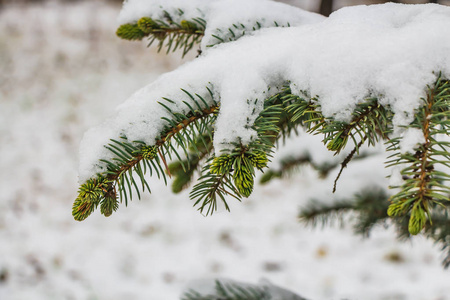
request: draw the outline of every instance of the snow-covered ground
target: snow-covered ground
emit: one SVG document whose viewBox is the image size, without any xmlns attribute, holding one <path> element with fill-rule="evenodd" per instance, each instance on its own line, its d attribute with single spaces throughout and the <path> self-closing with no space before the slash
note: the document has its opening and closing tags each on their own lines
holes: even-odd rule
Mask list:
<svg viewBox="0 0 450 300">
<path fill-rule="evenodd" d="M 317 229 L 306 228 L 296 220 L 299 209 L 312 196 L 330 194 L 334 172 L 326 181 L 319 181 L 315 172 L 307 168 L 288 179 L 274 181 L 265 186 L 258 186 L 250 198 L 241 203 L 232 203 L 232 213 L 220 212 L 205 218 L 193 208 L 186 192 L 175 196 L 159 180 L 150 181 L 153 193 L 131 203 L 127 209 L 123 206 L 108 219 L 96 212 L 80 224 L 71 217 L 71 207 L 77 192 L 78 146 L 84 132 L 104 119 L 135 90 L 154 80 L 159 74 L 173 69 L 182 62 L 179 54 L 165 55 L 156 53 L 143 44 L 122 41 L 115 37 L 115 20 L 120 8 L 93 1 L 69 5 L 48 4 L 36 7 L 8 7 L 0 12 L 0 213 L 0 300 L 98 299 L 165 300 L 178 299 L 183 289 L 193 280 L 219 277 L 254 283 L 262 277 L 311 299 L 450 299 L 450 272 L 441 269 L 439 248 L 420 236 L 407 243 L 397 242 L 393 231 L 378 227 L 367 240 L 353 235 L 350 227 Z M 385 179 L 369 177 L 374 167 L 382 168 L 382 160 L 376 157 L 366 162 L 356 161 L 345 171 L 339 186 L 340 190 L 356 189 L 352 179 L 366 176 L 368 181 Z"/>
</svg>

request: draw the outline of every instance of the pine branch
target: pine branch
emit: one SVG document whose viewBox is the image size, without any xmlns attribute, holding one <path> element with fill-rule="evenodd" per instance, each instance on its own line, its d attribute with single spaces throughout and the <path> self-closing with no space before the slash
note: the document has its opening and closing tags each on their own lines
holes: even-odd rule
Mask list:
<svg viewBox="0 0 450 300">
<path fill-rule="evenodd" d="M 325 135 L 323 141 L 329 150 L 334 151 L 336 156 L 345 146 L 350 138 L 354 143 L 355 147 L 341 164 L 341 168 L 337 177 L 334 183 L 333 192 L 335 192 L 337 183 L 343 170 L 359 151 L 360 147 L 367 141 L 369 146 L 373 146 L 378 142 L 379 138 L 384 139 L 388 139 L 388 135 L 391 131 L 392 113 L 388 110 L 379 104 L 377 98 L 369 98 L 357 105 L 352 113 L 353 117 L 350 123 L 338 121 L 331 118 L 325 119 L 320 111 L 320 106 L 316 105 L 317 98 L 312 98 L 304 91 L 302 97 L 290 94 L 284 96 L 285 111 L 289 114 L 286 128 L 294 128 L 298 123 L 307 129 L 309 133 Z M 269 173 L 265 179 L 276 175 Z"/>
<path fill-rule="evenodd" d="M 450 179 L 450 175 L 446 172 L 440 171 L 440 167 L 448 170 L 450 166 L 450 143 L 439 139 L 437 135 L 448 132 L 450 125 L 450 83 L 439 76 L 434 86 L 428 87 L 426 99 L 422 99 L 425 103 L 415 115 L 415 120 L 409 127 L 419 129 L 423 134 L 424 142 L 415 147 L 415 153 L 401 153 L 400 149 L 401 139 L 397 138 L 390 141 L 388 150 L 394 152 L 387 166 L 402 166 L 401 173 L 406 179 L 401 187 L 401 191 L 390 198 L 391 203 L 388 212 L 391 217 L 403 216 L 410 212 L 409 225 L 409 232 L 414 235 L 419 233 L 425 226 L 427 222 L 432 223 L 431 214 L 433 207 L 438 206 L 449 200 L 450 188 L 447 183 Z"/>
<path fill-rule="evenodd" d="M 177 49 L 183 49 L 183 56 L 192 49 L 195 44 L 199 44 L 203 38 L 208 39 L 205 43 L 206 47 L 212 47 L 219 44 L 235 41 L 243 36 L 248 35 L 263 28 L 282 27 L 288 27 L 321 21 L 322 17 L 313 13 L 309 13 L 297 8 L 279 3 L 271 3 L 256 7 L 260 12 L 261 16 L 255 17 L 251 9 L 247 10 L 246 14 L 239 23 L 231 21 L 227 26 L 214 20 L 223 19 L 221 14 L 226 10 L 229 14 L 230 4 L 226 1 L 218 2 L 214 1 L 201 3 L 196 9 L 185 7 L 189 10 L 186 14 L 182 9 L 174 7 L 168 0 L 164 5 L 157 5 L 148 4 L 151 9 L 151 15 L 143 16 L 138 20 L 121 25 L 116 32 L 119 37 L 129 40 L 141 40 L 146 37 L 150 38 L 149 46 L 156 41 L 158 45 L 159 52 L 165 44 L 168 53 Z M 280 21 L 272 17 L 274 11 L 284 16 Z"/>
<path fill-rule="evenodd" d="M 147 37 L 149 41 L 148 46 L 149 48 L 154 42 L 158 43 L 157 49 L 159 53 L 165 45 L 167 55 L 170 51 L 174 52 L 178 49 L 182 49 L 183 57 L 196 45 L 200 43 L 205 34 L 205 30 L 207 26 L 206 20 L 201 17 L 194 18 L 189 20 L 182 20 L 178 23 L 173 20 L 169 13 L 165 11 L 164 15 L 165 19 L 157 20 L 147 17 L 142 17 L 135 23 L 129 23 L 120 25 L 116 32 L 117 37 L 127 40 L 141 40 Z M 289 22 L 285 23 L 274 21 L 269 25 L 265 24 L 264 27 L 259 21 L 255 21 L 253 26 L 245 25 L 241 23 L 233 24 L 228 28 L 224 29 L 218 28 L 211 34 L 212 38 L 211 43 L 206 47 L 212 47 L 218 44 L 235 41 L 245 35 L 263 28 L 272 27 L 290 27 Z"/>
<path fill-rule="evenodd" d="M 308 133 L 313 133 L 318 130 L 324 126 L 326 121 L 320 110 L 320 107 L 317 103 L 317 97 L 311 97 L 308 92 L 302 91 L 300 95 L 288 94 L 283 97 L 285 107 L 285 111 L 288 113 L 289 121 L 290 123 L 295 125 L 299 124 L 306 129 Z M 288 123 L 287 127 L 289 128 L 294 127 Z"/>
<path fill-rule="evenodd" d="M 102 160 L 107 166 L 107 171 L 103 174 L 98 174 L 99 180 L 90 180 L 82 186 L 78 197 L 73 206 L 73 215 L 76 220 L 83 220 L 92 213 L 99 203 L 108 195 L 108 199 L 119 199 L 128 205 L 128 199 L 132 200 L 133 190 L 140 199 L 140 189 L 133 175 L 133 171 L 137 174 L 140 180 L 143 192 L 146 188 L 150 191 L 145 177 L 146 171 L 154 172 L 166 181 L 165 172 L 161 165 L 175 156 L 184 171 L 190 170 L 191 156 L 187 149 L 191 146 L 191 150 L 199 159 L 207 154 L 199 150 L 195 141 L 201 141 L 208 147 L 204 134 L 211 141 L 213 137 L 213 124 L 216 119 L 219 108 L 217 103 L 211 106 L 199 95 L 192 96 L 188 91 L 182 90 L 195 105 L 183 102 L 189 110 L 187 114 L 174 112 L 169 106 L 176 101 L 166 98 L 160 104 L 173 116 L 169 118 L 163 117 L 167 124 L 153 146 L 137 141 L 129 142 L 124 135 L 120 141 L 114 140 L 105 147 L 116 156 L 110 161 Z M 211 167 L 218 163 L 221 159 L 208 160 L 197 185 L 193 189 L 190 196 L 195 202 L 194 206 L 200 204 L 199 210 L 203 212 L 206 208 L 206 214 L 210 214 L 217 209 L 217 199 L 221 200 L 229 211 L 225 196 L 230 196 L 239 200 L 250 195 L 253 189 L 255 168 L 260 170 L 266 166 L 273 146 L 272 135 L 278 130 L 276 124 L 278 120 L 277 116 L 282 110 L 276 105 L 269 106 L 260 115 L 252 126 L 258 132 L 258 139 L 246 146 L 239 144 L 235 144 L 235 149 L 224 155 L 230 158 L 229 168 L 220 173 L 209 171 Z M 110 215 L 117 208 L 117 204 L 108 204 L 114 209 L 103 209 L 105 215 Z M 181 149 L 186 156 L 186 160 L 181 159 L 177 148 Z M 208 90 L 210 94 L 212 99 L 212 92 Z"/>
<path fill-rule="evenodd" d="M 206 208 L 206 215 L 212 214 L 218 207 L 217 200 L 220 199 L 225 206 L 226 210 L 230 210 L 226 200 L 227 195 L 232 197 L 240 201 L 242 197 L 248 197 L 252 193 L 254 184 L 255 168 L 260 169 L 264 168 L 268 162 L 266 153 L 259 150 L 251 150 L 242 146 L 236 147 L 233 152 L 216 157 L 211 158 L 207 163 L 202 172 L 203 175 L 199 178 L 199 183 L 195 185 L 190 195 L 190 199 L 195 200 L 194 206 L 200 205 L 199 210 L 202 214 Z"/>
<path fill-rule="evenodd" d="M 341 164 L 337 180 L 350 161 L 358 156 L 361 147 L 365 144 L 372 146 L 387 139 L 388 150 L 392 153 L 387 167 L 400 167 L 404 182 L 397 188 L 401 190 L 390 198 L 391 203 L 386 202 L 386 195 L 378 191 L 357 195 L 353 201 L 343 200 L 329 207 L 318 206 L 305 212 L 303 219 L 313 223 L 341 217 L 345 212 L 354 211 L 358 217 L 356 231 L 367 235 L 374 225 L 385 222 L 390 215 L 401 236 L 408 236 L 422 232 L 443 245 L 443 249 L 449 253 L 448 207 L 450 191 L 450 143 L 447 138 L 450 127 L 450 83 L 439 75 L 435 84 L 427 88 L 423 106 L 415 112 L 414 121 L 405 127 L 420 133 L 423 139 L 418 142 L 411 153 L 402 151 L 402 144 L 407 138 L 389 136 L 393 126 L 393 113 L 388 105 L 382 106 L 376 97 L 370 97 L 355 105 L 350 122 L 339 121 L 333 116 L 325 116 L 321 110 L 319 94 L 313 96 L 307 91 L 293 92 L 290 80 L 314 91 L 323 90 L 323 81 L 301 75 L 299 80 L 290 77 L 300 73 L 278 71 L 279 56 L 267 55 L 269 61 L 260 68 L 260 60 L 251 58 L 252 51 L 245 42 L 235 46 L 249 51 L 250 55 L 232 56 L 234 64 L 250 62 L 247 76 L 254 75 L 249 89 L 262 89 L 270 83 L 286 85 L 269 91 L 262 113 L 259 99 L 239 99 L 247 102 L 247 124 L 244 116 L 233 130 L 230 143 L 227 138 L 215 143 L 229 147 L 222 152 L 213 148 L 213 140 L 217 117 L 220 107 L 218 102 L 205 100 L 199 95 L 183 90 L 186 101 L 164 98 L 159 104 L 167 110 L 147 120 L 139 120 L 148 125 L 157 125 L 159 134 L 146 142 L 130 140 L 135 128 L 117 128 L 116 134 L 105 147 L 108 151 L 107 159 L 92 162 L 91 157 L 87 159 L 90 168 L 101 170 L 99 174 L 82 174 L 91 178 L 81 185 L 72 210 L 75 220 L 83 220 L 99 206 L 102 214 L 108 216 L 118 209 L 119 201 L 127 205 L 134 195 L 140 198 L 141 192 L 150 191 L 146 176 L 155 174 L 166 182 L 166 174 L 174 173 L 177 190 L 184 188 L 191 180 L 195 171 L 201 169 L 201 175 L 190 196 L 201 213 L 212 214 L 222 201 L 228 211 L 227 198 L 240 200 L 253 192 L 255 172 L 266 167 L 275 146 L 301 126 L 311 134 L 321 134 L 328 150 L 338 154 L 352 141 L 354 148 Z M 253 12 L 238 21 L 232 18 L 224 28 L 221 22 L 215 22 L 227 1 L 203 2 L 195 13 L 192 5 L 177 4 L 193 10 L 185 15 L 183 11 L 174 9 L 169 1 L 167 5 L 162 2 L 144 4 L 148 8 L 156 8 L 150 14 L 118 28 L 117 35 L 125 39 L 136 40 L 149 39 L 149 44 L 158 43 L 158 52 L 165 46 L 168 52 L 182 49 L 183 56 L 204 38 L 212 45 L 234 41 L 245 35 L 265 27 L 300 26 L 304 24 L 300 19 L 304 16 L 307 24 L 321 20 L 299 11 L 290 14 L 292 8 L 272 3 L 262 6 L 256 20 Z M 209 85 L 220 87 L 209 95 L 217 100 L 223 95 L 216 95 L 235 81 L 222 79 L 237 76 L 235 67 L 231 73 L 226 68 L 215 71 L 214 58 L 228 58 L 227 46 L 218 56 L 207 54 L 192 71 L 187 67 L 162 84 L 154 84 L 174 95 L 170 79 L 177 78 L 176 82 L 207 69 L 211 76 L 215 80 Z M 379 72 L 375 71 L 374 84 L 369 77 L 354 85 L 347 85 L 349 77 L 344 81 L 346 93 L 354 86 L 379 92 L 385 90 L 384 100 L 393 103 L 397 94 L 388 91 L 394 86 L 379 85 Z M 278 173 L 267 171 L 268 178 L 280 176 L 302 164 L 311 163 L 311 157 L 298 156 L 284 162 Z M 306 39 L 287 43 L 281 52 L 296 61 L 296 51 L 284 51 L 290 47 L 296 48 L 300 42 L 312 42 L 315 50 L 314 35 Z M 267 36 L 260 32 L 264 39 L 252 41 L 271 41 L 280 30 L 272 30 Z M 195 77 L 184 82 L 196 90 L 199 83 Z M 276 9 L 276 15 L 283 15 L 283 23 L 270 19 Z M 360 66 L 366 63 L 369 70 L 378 70 L 375 66 L 361 59 Z M 134 124 L 131 115 L 119 122 Z M 242 93 L 230 93 L 224 98 L 241 97 Z M 309 67 L 308 62 L 300 60 L 299 68 Z M 228 108 L 229 102 L 223 101 L 225 118 Z M 260 72 L 271 68 L 275 70 L 274 74 Z M 395 104 L 395 112 L 401 114 L 400 105 Z M 246 88 L 245 84 L 239 85 L 237 91 Z M 337 91 L 332 83 L 329 91 Z M 240 135 L 239 129 L 245 129 L 245 134 Z M 222 287 L 222 293 L 232 290 Z M 368 90 L 362 97 L 373 94 Z M 143 105 L 146 109 L 155 107 L 151 105 Z M 214 23 L 221 27 L 214 31 Z M 329 112 L 326 100 L 323 105 Z M 446 264 L 450 264 L 450 253 Z M 127 18 L 135 15 L 126 13 Z M 293 35 L 279 35 L 289 38 Z"/>
<path fill-rule="evenodd" d="M 199 182 L 195 185 L 190 193 L 190 198 L 195 201 L 194 206 L 200 205 L 198 209 L 202 214 L 206 210 L 205 214 L 208 215 L 213 214 L 218 208 L 218 200 L 220 200 L 224 205 L 227 211 L 231 211 L 230 210 L 225 197 L 229 196 L 241 201 L 241 197 L 238 190 L 233 183 L 231 175 L 229 174 L 230 170 L 228 169 L 221 174 L 210 173 L 210 165 L 207 163 L 202 172 L 203 175 L 198 179 Z"/>
<path fill-rule="evenodd" d="M 174 113 L 165 103 L 159 103 L 172 114 L 172 119 L 166 118 L 167 124 L 153 146 L 139 141 L 130 142 L 124 135 L 120 140 L 113 140 L 105 147 L 116 156 L 110 161 L 102 160 L 107 166 L 107 171 L 102 174 L 98 174 L 96 179 L 89 180 L 80 187 L 79 195 L 74 203 L 72 212 L 75 219 L 81 221 L 91 214 L 100 202 L 104 203 L 102 213 L 107 216 L 117 209 L 117 197 L 128 205 L 128 199 L 132 200 L 133 191 L 135 191 L 140 199 L 140 188 L 133 176 L 133 172 L 138 175 L 141 183 L 142 192 L 147 188 L 151 192 L 144 175 L 149 171 L 151 176 L 153 172 L 166 181 L 165 172 L 161 166 L 166 160 L 166 154 L 170 159 L 172 152 L 181 161 L 180 157 L 172 142 L 174 142 L 187 153 L 186 149 L 188 142 L 197 136 L 207 134 L 212 138 L 211 125 L 215 120 L 219 105 L 208 106 L 206 101 L 200 96 L 196 98 L 185 91 L 197 106 L 195 108 L 184 102 L 189 109 L 186 115 Z M 174 101 L 168 99 L 164 100 L 168 102 Z"/>
<path fill-rule="evenodd" d="M 158 52 L 162 50 L 163 46 L 165 45 L 167 49 L 165 53 L 174 52 L 178 49 L 182 49 L 183 53 L 183 57 L 193 48 L 195 44 L 199 44 L 203 36 L 206 25 L 206 21 L 201 18 L 196 18 L 189 20 L 183 20 L 178 23 L 174 22 L 168 13 L 166 11 L 165 20 L 154 20 L 148 17 L 143 17 L 136 22 L 138 23 L 130 23 L 121 25 L 117 30 L 116 33 L 120 38 L 128 40 L 141 40 L 147 36 L 149 41 L 148 46 L 149 48 L 156 40 L 158 44 Z"/>
<path fill-rule="evenodd" d="M 344 149 L 349 139 L 353 141 L 357 152 L 362 144 L 360 141 L 367 141 L 369 146 L 374 146 L 378 141 L 379 135 L 383 140 L 388 139 L 388 135 L 391 131 L 391 123 L 392 113 L 384 107 L 379 104 L 377 98 L 368 98 L 362 103 L 358 104 L 352 113 L 352 121 L 348 123 L 332 120 L 330 120 L 317 130 L 324 135 L 324 142 L 329 150 L 334 151 L 336 155 L 343 149 Z"/>
</svg>

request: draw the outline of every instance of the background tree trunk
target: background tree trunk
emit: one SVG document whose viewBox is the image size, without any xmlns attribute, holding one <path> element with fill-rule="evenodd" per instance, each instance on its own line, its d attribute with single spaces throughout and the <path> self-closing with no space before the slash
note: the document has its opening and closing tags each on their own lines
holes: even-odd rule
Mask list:
<svg viewBox="0 0 450 300">
<path fill-rule="evenodd" d="M 319 11 L 319 13 L 325 16 L 329 16 L 333 10 L 333 0 L 322 0 L 321 3 Z"/>
</svg>

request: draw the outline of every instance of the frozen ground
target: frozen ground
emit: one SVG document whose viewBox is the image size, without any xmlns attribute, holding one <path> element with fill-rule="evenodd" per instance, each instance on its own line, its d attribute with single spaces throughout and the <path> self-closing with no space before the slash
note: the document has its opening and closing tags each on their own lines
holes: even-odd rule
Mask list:
<svg viewBox="0 0 450 300">
<path fill-rule="evenodd" d="M 78 146 L 84 131 L 100 122 L 107 116 L 135 90 L 155 79 L 158 74 L 174 68 L 180 63 L 179 55 L 159 55 L 137 43 L 123 42 L 114 36 L 115 20 L 120 8 L 95 2 L 66 6 L 53 4 L 37 7 L 13 7 L 0 11 L 0 200 L 0 300 L 98 299 L 165 300 L 178 299 L 181 292 L 191 280 L 218 277 L 255 283 L 262 277 L 311 299 L 414 299 L 439 300 L 450 299 L 450 272 L 441 269 L 439 249 L 421 236 L 407 243 L 397 242 L 392 231 L 378 227 L 367 240 L 353 236 L 349 227 L 317 229 L 306 228 L 295 220 L 299 209 L 313 194 L 329 194 L 332 178 L 319 182 L 313 171 L 306 168 L 291 178 L 257 187 L 255 193 L 243 203 L 233 203 L 231 213 L 222 212 L 206 218 L 194 210 L 186 194 L 174 195 L 161 182 L 152 181 L 153 194 L 120 209 L 111 218 L 105 218 L 97 212 L 80 224 L 71 217 L 71 207 L 77 192 Z M 373 166 L 381 166 L 381 160 L 375 157 L 367 163 L 355 162 L 345 171 L 340 186 L 342 190 L 352 189 L 352 178 L 365 176 L 369 179 Z"/>
</svg>

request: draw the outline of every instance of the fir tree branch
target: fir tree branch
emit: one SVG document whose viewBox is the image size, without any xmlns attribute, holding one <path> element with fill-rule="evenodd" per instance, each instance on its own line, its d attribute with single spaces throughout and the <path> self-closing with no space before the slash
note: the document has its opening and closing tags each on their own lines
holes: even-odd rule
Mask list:
<svg viewBox="0 0 450 300">
<path fill-rule="evenodd" d="M 205 36 L 205 32 L 208 25 L 206 20 L 214 19 L 218 16 L 211 13 L 210 5 L 215 5 L 206 3 L 202 7 L 190 12 L 189 16 L 196 15 L 186 20 L 184 11 L 168 5 L 167 9 L 160 7 L 153 11 L 154 15 L 159 17 L 153 19 L 148 16 L 143 16 L 137 21 L 120 25 L 116 32 L 118 37 L 128 40 L 141 40 L 148 37 L 150 46 L 157 40 L 159 52 L 165 44 L 168 53 L 177 49 L 183 49 L 183 56 L 192 49 L 195 44 L 199 44 Z M 249 15 L 249 19 L 244 22 L 238 22 L 227 25 L 220 25 L 221 27 L 208 30 L 207 43 L 206 47 L 212 47 L 219 44 L 235 41 L 244 36 L 263 28 L 278 27 L 291 27 L 290 21 L 296 23 L 305 17 L 305 22 L 314 22 L 320 19 L 318 16 L 307 15 L 304 11 L 298 10 L 298 16 L 292 16 L 284 20 L 277 20 L 270 17 L 272 10 L 267 10 L 266 16 L 262 16 L 253 20 L 253 16 Z M 292 12 L 292 7 L 283 7 L 282 5 L 276 4 L 273 8 L 276 10 Z M 217 6 L 213 10 L 216 14 L 221 11 Z"/>
<path fill-rule="evenodd" d="M 283 97 L 285 108 L 286 113 L 288 113 L 288 120 L 289 124 L 284 125 L 288 128 L 292 128 L 296 126 L 300 125 L 306 129 L 308 133 L 313 133 L 321 128 L 325 125 L 326 120 L 320 111 L 320 107 L 317 103 L 317 98 L 310 96 L 306 91 L 302 91 L 300 95 L 288 94 Z"/>
<path fill-rule="evenodd" d="M 202 214 L 206 208 L 206 215 L 213 214 L 217 210 L 218 206 L 217 200 L 220 199 L 224 205 L 226 210 L 229 211 L 229 207 L 225 198 L 226 195 L 230 196 L 240 201 L 241 199 L 240 195 L 237 189 L 233 184 L 230 173 L 231 165 L 221 173 L 212 173 L 210 170 L 210 165 L 208 162 L 203 169 L 203 175 L 199 178 L 199 182 L 195 185 L 190 193 L 190 198 L 195 200 L 194 206 L 200 205 L 198 209 Z"/>
<path fill-rule="evenodd" d="M 179 23 L 174 22 L 168 13 L 166 11 L 166 20 L 154 20 L 148 17 L 143 17 L 136 22 L 138 23 L 130 23 L 121 25 L 116 32 L 117 36 L 123 39 L 130 40 L 141 40 L 145 37 L 148 37 L 149 41 L 148 48 L 156 41 L 158 42 L 158 53 L 162 49 L 165 43 L 167 49 L 165 53 L 173 52 L 181 48 L 183 52 L 183 57 L 193 48 L 195 44 L 199 44 L 203 36 L 206 25 L 206 21 L 201 18 L 196 18 L 189 20 L 183 20 Z"/>
<path fill-rule="evenodd" d="M 130 142 L 123 136 L 121 141 L 114 140 L 105 147 L 115 155 L 112 161 L 103 161 L 107 166 L 107 173 L 97 175 L 102 180 L 92 180 L 81 186 L 89 191 L 95 191 L 95 197 L 84 197 L 90 193 L 81 192 L 74 204 L 73 215 L 76 220 L 83 220 L 90 215 L 107 193 L 111 194 L 116 191 L 116 184 L 120 195 L 114 194 L 114 199 L 124 200 L 126 205 L 132 198 L 134 188 L 140 199 L 139 187 L 131 174 L 134 170 L 139 176 L 143 189 L 146 187 L 150 190 L 144 176 L 148 168 L 150 172 L 154 171 L 166 180 L 164 171 L 161 166 L 161 162 L 166 166 L 166 154 L 170 158 L 173 153 L 181 164 L 184 170 L 188 170 L 191 159 L 187 149 L 189 145 L 193 146 L 194 153 L 199 157 L 206 154 L 201 153 L 195 145 L 194 140 L 199 139 L 205 141 L 202 135 L 207 134 L 211 141 L 213 137 L 212 126 L 216 118 L 219 108 L 218 104 L 207 106 L 205 101 L 200 95 L 193 96 L 188 92 L 183 90 L 196 105 L 196 109 L 188 103 L 184 102 L 189 109 L 187 114 L 174 113 L 167 104 L 176 102 L 166 98 L 160 104 L 171 114 L 172 118 L 162 118 L 168 123 L 154 145 L 147 145 L 142 142 Z M 254 168 L 261 169 L 266 166 L 273 144 L 273 133 L 278 131 L 276 124 L 278 120 L 277 116 L 282 110 L 276 105 L 268 105 L 256 120 L 253 127 L 258 132 L 258 139 L 246 146 L 237 143 L 235 149 L 225 156 L 230 157 L 230 168 L 223 173 L 209 172 L 209 168 L 214 164 L 208 162 L 198 183 L 189 196 L 194 200 L 196 205 L 201 203 L 200 208 L 201 213 L 208 206 L 207 215 L 217 209 L 217 196 L 223 201 L 227 209 L 229 209 L 225 199 L 225 194 L 240 200 L 242 196 L 248 197 L 253 189 Z M 186 154 L 187 167 L 174 147 L 171 142 L 176 143 Z M 85 202 L 92 203 L 88 207 Z"/>
<path fill-rule="evenodd" d="M 204 110 L 186 118 L 184 118 L 177 123 L 174 123 L 175 126 L 168 126 L 165 131 L 161 136 L 155 143 L 154 147 L 157 149 L 161 146 L 169 141 L 178 134 L 187 128 L 195 122 L 212 114 L 217 113 L 218 109 L 218 106 L 214 106 L 203 109 Z M 107 177 L 108 180 L 112 181 L 116 180 L 125 173 L 132 169 L 135 166 L 143 159 L 151 159 L 155 157 L 150 157 L 145 153 L 137 153 L 134 157 L 125 164 L 121 165 L 119 171 L 109 174 Z"/>
<path fill-rule="evenodd" d="M 202 108 L 202 104 L 206 105 L 206 102 L 198 95 L 199 100 L 192 97 L 197 105 L 198 109 L 191 108 L 187 115 L 183 115 L 173 114 L 173 119 L 167 119 L 167 125 L 154 145 L 146 145 L 145 143 L 137 141 L 132 143 L 128 141 L 126 137 L 122 137 L 121 141 L 113 140 L 105 147 L 115 155 L 112 161 L 102 160 L 107 166 L 107 171 L 103 174 L 98 174 L 96 179 L 89 180 L 80 187 L 79 195 L 74 203 L 73 210 L 73 215 L 75 219 L 81 221 L 91 214 L 100 202 L 107 198 L 116 200 L 113 204 L 109 204 L 109 207 L 117 209 L 117 199 L 124 200 L 126 205 L 128 204 L 128 198 L 132 199 L 133 191 L 133 187 L 140 199 L 139 188 L 132 174 L 133 170 L 138 175 L 142 185 L 142 190 L 150 189 L 144 176 L 148 169 L 150 174 L 154 171 L 165 180 L 164 170 L 161 167 L 160 161 L 165 162 L 165 155 L 170 155 L 171 150 L 179 157 L 175 148 L 171 145 L 171 141 L 175 140 L 181 148 L 185 147 L 183 140 L 183 133 L 189 136 L 193 135 L 195 130 L 206 130 L 198 134 L 210 133 L 210 125 L 205 125 L 205 123 L 213 123 L 218 109 L 218 105 L 207 106 Z M 111 209 L 107 210 L 103 208 L 102 212 L 109 216 Z M 172 111 L 169 107 L 161 103 L 170 113 Z M 116 186 L 118 186 L 119 196 L 116 192 Z M 159 158 L 156 153 L 160 154 Z M 202 120 L 203 124 L 199 124 Z"/>
<path fill-rule="evenodd" d="M 405 215 L 410 212 L 409 225 L 409 232 L 414 235 L 420 233 L 428 221 L 431 225 L 431 211 L 433 207 L 449 200 L 450 188 L 447 183 L 450 179 L 446 172 L 439 171 L 439 167 L 448 168 L 450 164 L 450 146 L 448 142 L 437 139 L 437 135 L 447 131 L 450 126 L 450 112 L 448 108 L 450 104 L 450 83 L 439 75 L 435 85 L 427 88 L 427 96 L 424 100 L 424 104 L 415 115 L 415 119 L 409 128 L 416 128 L 423 133 L 424 142 L 415 147 L 415 153 L 401 153 L 400 148 L 401 139 L 397 138 L 390 141 L 388 151 L 396 151 L 388 162 L 388 166 L 402 166 L 401 174 L 406 178 L 399 193 L 391 197 L 391 204 L 387 213 L 393 217 Z"/>
<path fill-rule="evenodd" d="M 379 104 L 377 98 L 368 98 L 362 103 L 358 104 L 352 113 L 353 118 L 351 122 L 347 123 L 331 120 L 319 129 L 320 133 L 324 134 L 324 142 L 329 150 L 333 151 L 337 154 L 343 149 L 344 149 L 349 139 L 353 141 L 357 152 L 363 143 L 359 141 L 368 141 L 368 146 L 374 146 L 378 141 L 378 135 L 383 139 L 388 139 L 388 134 L 391 130 L 390 127 L 392 115 L 389 110 Z"/>
</svg>

